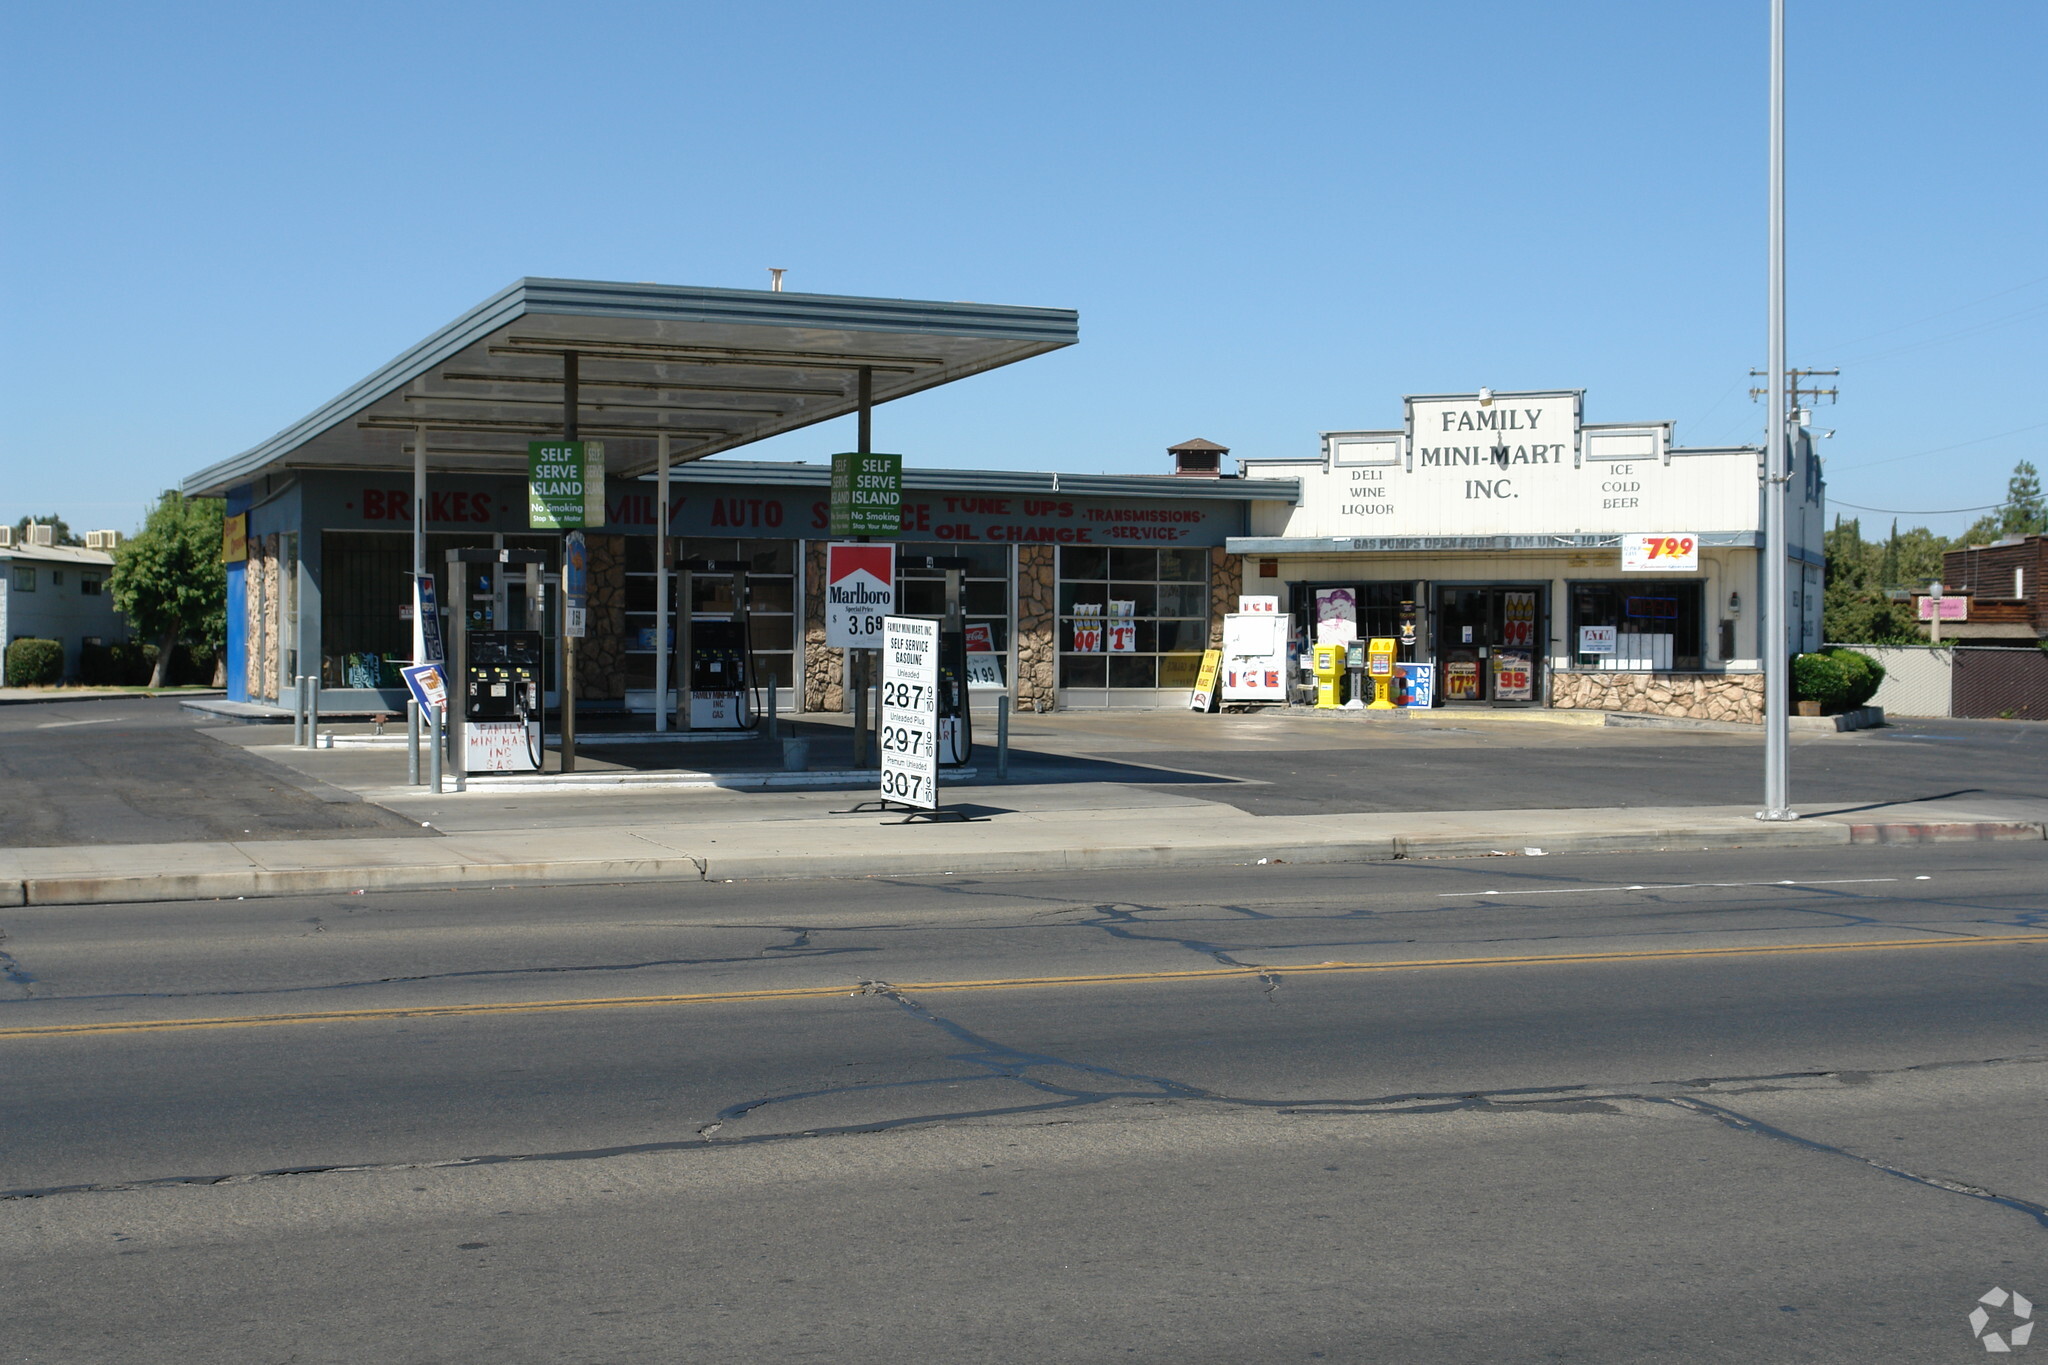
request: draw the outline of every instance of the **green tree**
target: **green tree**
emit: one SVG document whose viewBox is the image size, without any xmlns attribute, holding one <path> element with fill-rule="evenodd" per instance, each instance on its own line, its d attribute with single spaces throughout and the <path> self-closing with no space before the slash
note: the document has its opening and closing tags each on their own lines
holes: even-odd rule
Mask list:
<svg viewBox="0 0 2048 1365">
<path fill-rule="evenodd" d="M 1912 614 L 1911 602 L 1894 602 L 1888 592 L 1894 589 L 1920 589 L 1941 572 L 1942 556 L 1951 542 L 1921 527 L 1900 532 L 1895 521 L 1882 545 L 1862 540 L 1859 521 L 1838 519 L 1834 528 L 1825 533 L 1824 637 L 1830 642 L 1852 644 L 1913 643 L 1921 638 Z"/>
<path fill-rule="evenodd" d="M 2007 499 L 2001 511 L 2001 527 L 2004 534 L 2034 535 L 2048 533 L 2048 502 L 2044 499 L 2038 470 L 2030 461 L 2019 461 L 2009 481 Z"/>
<path fill-rule="evenodd" d="M 24 516 L 15 525 L 15 537 L 17 545 L 29 543 L 28 529 L 31 523 L 54 526 L 54 544 L 62 546 L 81 546 L 85 543 L 82 538 L 75 535 L 64 518 L 53 513 L 39 516 Z"/>
<path fill-rule="evenodd" d="M 116 605 L 144 638 L 155 638 L 159 650 L 149 686 L 164 686 L 175 648 L 182 638 L 219 652 L 224 642 L 226 575 L 222 559 L 223 503 L 214 499 L 188 499 L 175 490 L 166 490 L 149 514 L 140 533 L 119 546 L 109 583 Z"/>
<path fill-rule="evenodd" d="M 2038 470 L 2031 462 L 2022 460 L 2016 465 L 2010 478 L 2006 501 L 1973 524 L 1960 538 L 1959 545 L 1987 545 L 2006 536 L 2048 533 L 2048 499 L 2044 499 Z"/>
</svg>

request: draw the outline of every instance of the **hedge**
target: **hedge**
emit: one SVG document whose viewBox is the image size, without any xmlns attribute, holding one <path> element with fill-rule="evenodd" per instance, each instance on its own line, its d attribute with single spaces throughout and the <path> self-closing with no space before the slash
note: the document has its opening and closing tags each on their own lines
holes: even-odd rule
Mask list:
<svg viewBox="0 0 2048 1365">
<path fill-rule="evenodd" d="M 5 651 L 5 678 L 7 686 L 47 686 L 56 684 L 62 680 L 64 661 L 62 644 L 55 640 L 26 637 L 10 642 Z"/>
<path fill-rule="evenodd" d="M 1797 655 L 1793 661 L 1792 679 L 1794 700 L 1818 702 L 1824 712 L 1837 713 L 1856 709 L 1866 704 L 1879 688 L 1885 675 L 1884 667 L 1869 655 L 1838 647 L 1815 653 Z"/>
</svg>

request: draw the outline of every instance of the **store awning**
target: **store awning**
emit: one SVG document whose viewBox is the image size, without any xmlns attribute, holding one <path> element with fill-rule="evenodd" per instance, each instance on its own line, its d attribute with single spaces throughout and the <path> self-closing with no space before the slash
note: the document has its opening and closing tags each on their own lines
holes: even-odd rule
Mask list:
<svg viewBox="0 0 2048 1365">
<path fill-rule="evenodd" d="M 416 434 L 424 427 L 430 472 L 525 473 L 529 441 L 562 438 L 566 372 L 575 356 L 578 435 L 603 442 L 608 476 L 632 477 L 656 466 L 658 434 L 669 435 L 672 463 L 699 459 L 856 411 L 863 369 L 877 405 L 1075 343 L 1078 315 L 1071 310 L 551 279 L 524 279 L 443 328 L 305 418 L 255 447 L 189 476 L 185 493 L 216 496 L 261 476 L 303 469 L 412 469 Z"/>
</svg>

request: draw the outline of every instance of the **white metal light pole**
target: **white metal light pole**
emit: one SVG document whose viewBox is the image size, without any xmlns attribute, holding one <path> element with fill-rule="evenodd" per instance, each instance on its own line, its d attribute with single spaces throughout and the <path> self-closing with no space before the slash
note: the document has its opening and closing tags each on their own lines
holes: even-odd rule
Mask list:
<svg viewBox="0 0 2048 1365">
<path fill-rule="evenodd" d="M 1765 557 L 1764 592 L 1760 625 L 1764 672 L 1765 808 L 1756 813 L 1759 820 L 1785 821 L 1799 818 L 1789 805 L 1789 687 L 1785 500 L 1789 479 L 1786 382 L 1784 51 L 1784 0 L 1771 0 L 1769 201 L 1768 380 L 1763 553 Z"/>
</svg>

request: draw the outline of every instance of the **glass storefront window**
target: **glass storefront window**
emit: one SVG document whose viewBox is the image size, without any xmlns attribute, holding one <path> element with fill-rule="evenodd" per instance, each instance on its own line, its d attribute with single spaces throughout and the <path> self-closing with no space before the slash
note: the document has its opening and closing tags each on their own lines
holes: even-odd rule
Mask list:
<svg viewBox="0 0 2048 1365">
<path fill-rule="evenodd" d="M 1570 644 L 1576 668 L 1649 671 L 1700 671 L 1703 666 L 1703 587 L 1702 583 L 1649 579 L 1617 582 L 1580 582 L 1571 584 Z M 1613 630 L 1613 651 L 1598 653 L 1583 650 L 1582 627 L 1604 627 Z"/>
<path fill-rule="evenodd" d="M 898 544 L 899 556 L 936 555 L 968 559 L 969 566 L 962 575 L 961 602 L 963 620 L 973 638 L 976 626 L 986 630 L 1004 686 L 1009 684 L 1008 663 L 1011 635 L 1010 550 L 1008 546 L 905 541 Z M 902 567 L 900 557 L 896 584 L 898 611 L 904 615 L 943 616 L 945 570 Z M 977 681 L 973 686 L 995 688 L 997 684 Z"/>
<path fill-rule="evenodd" d="M 413 542 L 408 532 L 328 531 L 321 537 L 321 674 L 324 687 L 403 688 L 399 670 L 411 662 L 412 624 L 410 619 Z M 491 566 L 471 565 L 469 577 L 471 629 L 489 629 L 494 619 L 505 629 L 539 630 L 550 639 L 557 633 L 552 610 L 528 611 L 523 565 L 500 577 Z M 444 611 L 458 607 L 447 600 L 448 576 L 447 552 L 451 549 L 502 548 L 541 551 L 549 556 L 541 572 L 554 572 L 560 539 L 550 534 L 503 536 L 499 545 L 492 536 L 428 534 L 427 563 L 441 594 Z M 547 686 L 553 688 L 554 652 L 546 649 Z M 295 608 L 295 597 L 287 580 L 288 614 Z"/>
<path fill-rule="evenodd" d="M 1060 548 L 1056 601 L 1058 613 L 1059 685 L 1064 688 L 1178 688 L 1193 686 L 1209 631 L 1209 556 L 1205 549 Z"/>
<path fill-rule="evenodd" d="M 795 600 L 794 567 L 797 561 L 797 541 L 701 537 L 677 538 L 675 560 L 741 561 L 747 563 L 750 633 L 757 679 L 788 689 L 794 685 Z M 630 691 L 652 691 L 655 670 L 657 538 L 650 536 L 627 536 L 626 541 L 626 616 L 625 687 Z M 728 616 L 733 608 L 733 577 L 729 574 L 695 573 L 692 577 L 693 612 L 700 616 Z M 679 573 L 671 592 L 671 615 L 665 634 L 673 642 L 680 581 Z M 672 667 L 670 687 L 677 686 Z"/>
</svg>

